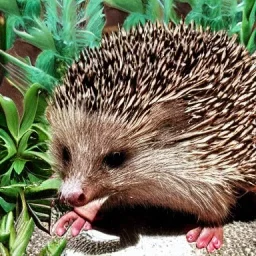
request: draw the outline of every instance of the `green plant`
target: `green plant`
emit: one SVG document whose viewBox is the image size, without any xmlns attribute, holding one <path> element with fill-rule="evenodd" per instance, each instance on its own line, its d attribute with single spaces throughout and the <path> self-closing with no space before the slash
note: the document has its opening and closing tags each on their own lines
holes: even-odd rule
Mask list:
<svg viewBox="0 0 256 256">
<path fill-rule="evenodd" d="M 55 199 L 58 189 L 60 185 L 60 179 L 56 178 L 51 178 L 46 180 L 41 183 L 35 183 L 31 185 L 15 184 L 0 187 L 0 194 L 2 211 L 0 211 L 0 216 L 7 212 L 13 211 L 14 207 L 17 213 L 20 213 L 19 196 L 22 192 L 24 195 L 24 200 L 27 206 L 29 214 L 34 220 L 38 227 L 47 232 L 49 232 L 41 222 L 48 222 L 48 224 L 50 220 L 51 204 L 54 199 Z"/>
<path fill-rule="evenodd" d="M 246 46 L 250 53 L 252 53 L 256 51 L 256 1 L 254 0 L 245 0 L 244 3 L 243 14 L 241 27 L 240 34 L 240 42 Z"/>
<path fill-rule="evenodd" d="M 41 52 L 37 58 L 35 66 L 32 66 L 30 62 L 18 60 L 0 50 L 0 55 L 4 56 L 6 60 L 23 70 L 23 74 L 18 73 L 16 68 L 8 70 L 12 77 L 18 80 L 24 81 L 28 84 L 38 83 L 42 85 L 50 92 L 60 78 L 61 78 L 67 67 L 85 46 L 94 47 L 99 45 L 101 38 L 101 34 L 105 23 L 103 11 L 102 0 L 86 1 L 88 0 L 56 0 L 52 1 L 28 0 L 11 0 L 9 6 L 5 0 L 0 0 L 0 9 L 5 12 L 7 25 L 6 34 L 8 49 L 12 45 L 14 40 L 17 36 L 29 43 L 39 48 Z"/>
<path fill-rule="evenodd" d="M 62 238 L 63 239 L 57 238 L 56 238 L 52 240 L 40 251 L 39 256 L 57 256 L 61 255 L 61 254 L 65 248 L 67 243 L 67 240 Z"/>
<path fill-rule="evenodd" d="M 192 9 L 186 18 L 186 22 L 194 22 L 197 24 L 202 26 L 203 28 L 210 27 L 212 31 L 226 30 L 230 34 L 237 33 L 239 30 L 239 24 L 238 26 L 239 18 L 239 14 L 241 10 L 241 5 L 238 5 L 237 0 L 211 0 L 207 1 L 203 0 L 200 0 L 193 3 Z"/>
<path fill-rule="evenodd" d="M 20 183 L 25 184 L 29 184 L 42 181 L 49 177 L 52 174 L 50 157 L 46 154 L 47 148 L 47 141 L 49 138 L 49 134 L 47 130 L 47 122 L 43 116 L 46 105 L 46 96 L 43 87 L 37 84 L 33 84 L 26 92 L 24 96 L 24 110 L 23 115 L 19 117 L 17 108 L 14 102 L 9 98 L 0 95 L 0 116 L 1 120 L 0 127 L 0 171 L 0 185 L 3 186 Z"/>
<path fill-rule="evenodd" d="M 187 23 L 192 22 L 192 21 L 204 28 L 209 27 L 213 31 L 225 30 L 229 35 L 238 34 L 238 41 L 246 47 L 251 54 L 256 51 L 256 4 L 255 0 L 245 0 L 241 1 L 233 0 L 207 0 L 209 1 L 202 0 L 194 1 L 191 12 L 187 15 L 186 20 Z"/>
<path fill-rule="evenodd" d="M 20 193 L 22 204 L 22 210 L 15 224 L 15 220 L 14 215 L 12 211 L 7 214 L 1 219 L 0 228 L 0 255 L 5 256 L 10 256 L 8 255 L 16 256 L 23 255 L 25 252 L 28 244 L 33 232 L 34 228 L 34 223 L 33 219 L 29 216 L 26 204 L 24 199 L 24 195 L 22 192 Z"/>
<path fill-rule="evenodd" d="M 114 0 L 105 0 L 104 2 L 108 5 L 118 9 L 130 13 L 124 23 L 124 28 L 129 29 L 139 23 L 144 24 L 149 20 L 153 22 L 158 20 L 167 23 L 171 21 L 177 24 L 180 20 L 175 10 L 176 5 L 174 0 L 145 0 L 147 1 L 139 0 L 130 1 Z"/>
<path fill-rule="evenodd" d="M 52 175 L 51 160 L 47 152 L 48 147 L 47 142 L 49 138 L 49 134 L 47 129 L 48 124 L 44 117 L 44 113 L 46 106 L 46 92 L 40 85 L 34 84 L 28 89 L 24 95 L 24 110 L 23 115 L 19 117 L 15 103 L 10 99 L 0 95 L 0 158 L 0 213 L 9 212 L 15 208 L 18 196 L 21 191 L 24 191 L 25 198 L 30 213 L 34 218 L 37 224 L 42 227 L 41 222 L 49 219 L 50 209 L 50 203 L 57 191 L 60 184 L 59 179 L 47 179 Z"/>
<path fill-rule="evenodd" d="M 21 189 L 24 189 L 26 198 L 29 197 L 29 191 L 34 192 L 36 191 L 30 188 L 44 181 L 52 175 L 51 162 L 49 155 L 47 153 L 47 142 L 49 138 L 49 133 L 47 129 L 48 125 L 43 115 L 46 105 L 46 97 L 45 90 L 39 84 L 33 84 L 26 92 L 24 96 L 24 102 L 23 106 L 24 110 L 23 115 L 19 117 L 16 105 L 11 99 L 0 95 L 0 212 L 8 212 L 14 208 L 16 204 L 16 200 Z M 56 194 L 57 186 L 53 184 L 53 189 Z M 44 186 L 39 186 L 38 189 L 45 190 Z M 40 196 L 35 198 L 40 199 L 45 198 Z M 34 216 L 38 216 L 35 212 Z"/>
<path fill-rule="evenodd" d="M 108 5 L 128 13 L 129 14 L 124 23 L 124 28 L 129 29 L 139 23 L 144 24 L 149 20 L 153 22 L 157 20 L 167 23 L 171 21 L 175 23 L 179 22 L 181 18 L 177 14 L 175 10 L 177 2 L 188 3 L 192 9 L 185 18 L 186 23 L 194 22 L 196 24 L 204 28 L 208 27 L 213 31 L 225 30 L 230 35 L 236 34 L 239 35 L 238 39 L 240 43 L 244 44 L 250 53 L 256 52 L 256 4 L 255 0 L 243 0 L 239 1 L 235 0 L 197 0 L 199 1 L 191 0 L 135 0 L 131 1 L 127 0 L 105 0 L 104 2 Z"/>
<path fill-rule="evenodd" d="M 56 178 L 47 179 L 52 175 L 51 162 L 50 158 L 47 153 L 47 142 L 49 138 L 48 124 L 44 116 L 44 112 L 47 104 L 46 102 L 47 94 L 44 88 L 37 83 L 28 88 L 24 95 L 23 108 L 24 110 L 21 118 L 18 114 L 17 108 L 14 102 L 8 98 L 0 95 L 0 189 L 0 216 L 7 212 L 11 213 L 14 208 L 19 212 L 19 196 L 22 192 L 23 198 L 22 203 L 29 215 L 40 229 L 47 231 L 42 222 L 49 222 L 51 203 L 55 196 L 60 185 L 60 180 Z M 5 245 L 1 245 L 2 252 L 9 251 L 10 255 L 14 255 L 16 244 L 11 246 L 9 242 L 9 250 Z M 17 231 L 17 240 L 23 239 L 23 234 Z M 28 229 L 32 222 L 32 219 L 27 225 L 25 229 Z M 5 216 L 3 221 L 7 218 L 9 221 L 10 215 Z M 28 244 L 24 244 L 24 250 Z M 24 218 L 20 221 L 25 223 Z M 20 253 L 20 246 L 18 250 Z"/>
<path fill-rule="evenodd" d="M 40 191 L 39 187 L 30 187 L 30 191 L 25 193 L 25 189 L 19 189 L 19 193 L 18 196 L 21 201 L 21 210 L 18 214 L 16 219 L 15 214 L 11 211 L 2 217 L 0 224 L 0 256 L 18 256 L 26 254 L 26 249 L 34 230 L 35 222 L 33 216 L 31 218 L 30 209 L 31 205 L 27 204 L 26 196 L 29 192 L 30 195 Z M 64 249 L 66 245 L 66 239 L 55 239 L 47 244 L 41 251 L 40 254 L 42 256 L 47 256 L 60 255 Z M 46 184 L 44 184 L 44 193 L 47 186 Z M 47 185 L 54 185 L 52 181 Z M 42 192 L 42 185 L 41 189 Z"/>
</svg>

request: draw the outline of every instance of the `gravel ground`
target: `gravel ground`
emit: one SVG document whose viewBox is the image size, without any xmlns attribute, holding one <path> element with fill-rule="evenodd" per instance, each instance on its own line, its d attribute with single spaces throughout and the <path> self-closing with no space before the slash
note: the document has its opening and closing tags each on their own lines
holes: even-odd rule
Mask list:
<svg viewBox="0 0 256 256">
<path fill-rule="evenodd" d="M 96 231 L 90 231 L 85 233 L 87 233 L 88 237 L 70 239 L 69 246 L 73 249 L 67 249 L 63 255 L 68 256 L 99 255 L 110 256 L 108 255 L 119 256 L 133 256 L 137 255 L 144 256 L 159 255 L 163 256 L 167 255 L 178 256 L 205 256 L 209 254 L 204 250 L 199 250 L 195 248 L 195 245 L 191 245 L 186 242 L 185 235 L 169 236 L 154 236 L 140 235 L 139 238 L 138 243 L 116 252 L 106 253 L 99 253 L 103 250 L 102 245 L 106 248 L 107 247 L 116 246 L 119 237 L 107 236 L 100 232 Z M 237 222 L 225 226 L 225 244 L 221 250 L 211 255 L 216 256 L 252 256 L 256 255 L 256 221 L 247 223 L 243 222 Z M 33 236 L 27 252 L 29 256 L 34 256 L 38 255 L 40 248 L 48 242 L 50 238 L 50 236 L 43 232 L 37 229 Z M 80 252 L 79 247 L 86 251 L 89 247 L 92 251 L 87 253 Z M 76 247 L 76 253 L 74 248 L 71 247 Z M 78 241 L 80 241 L 80 246 Z"/>
</svg>

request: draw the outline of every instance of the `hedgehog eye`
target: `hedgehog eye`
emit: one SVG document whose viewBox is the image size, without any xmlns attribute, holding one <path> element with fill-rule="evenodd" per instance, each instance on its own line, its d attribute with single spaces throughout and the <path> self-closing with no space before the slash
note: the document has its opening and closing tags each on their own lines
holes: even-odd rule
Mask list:
<svg viewBox="0 0 256 256">
<path fill-rule="evenodd" d="M 71 154 L 68 148 L 64 146 L 62 149 L 62 159 L 65 164 L 68 164 L 71 160 Z"/>
<path fill-rule="evenodd" d="M 119 152 L 112 152 L 106 155 L 103 161 L 103 163 L 109 167 L 110 168 L 117 168 L 121 166 L 125 161 L 126 160 L 126 156 L 125 152 L 121 152 L 123 151 Z"/>
</svg>

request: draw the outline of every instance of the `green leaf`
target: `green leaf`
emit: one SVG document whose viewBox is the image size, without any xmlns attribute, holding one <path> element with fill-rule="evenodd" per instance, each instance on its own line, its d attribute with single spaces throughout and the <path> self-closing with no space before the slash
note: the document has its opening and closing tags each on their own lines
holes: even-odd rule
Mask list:
<svg viewBox="0 0 256 256">
<path fill-rule="evenodd" d="M 34 184 L 42 181 L 44 179 L 41 177 L 39 177 L 29 172 L 28 173 L 27 175 L 30 182 L 30 183 Z"/>
<path fill-rule="evenodd" d="M 42 91 L 41 91 L 38 104 L 37 112 L 35 118 L 35 122 L 39 123 L 42 126 L 49 126 L 49 124 L 45 116 L 45 111 L 48 105 L 49 92 L 45 90 L 44 90 Z M 52 85 L 52 89 L 53 87 L 55 85 Z"/>
<path fill-rule="evenodd" d="M 16 237 L 16 233 L 14 225 L 14 219 L 13 212 L 11 211 L 8 213 L 6 225 L 6 229 L 8 230 L 10 235 L 9 240 L 9 248 L 12 248 L 14 244 Z"/>
<path fill-rule="evenodd" d="M 57 76 L 56 63 L 56 59 L 57 57 L 56 52 L 55 52 L 51 50 L 45 50 L 41 52 L 37 57 L 35 65 L 36 67 L 51 75 L 52 76 L 56 77 Z"/>
<path fill-rule="evenodd" d="M 13 164 L 12 164 L 7 171 L 7 172 L 4 173 L 4 175 L 1 175 L 1 181 L 0 179 L 1 183 L 1 186 L 9 185 L 12 181 L 11 179 L 11 175 L 13 170 Z"/>
<path fill-rule="evenodd" d="M 75 36 L 75 34 L 74 34 L 76 30 L 74 29 L 76 25 L 76 20 L 77 16 L 76 9 L 76 1 L 74 0 L 63 0 L 62 15 L 62 21 L 61 19 L 62 27 L 61 36 L 63 41 L 67 44 L 71 47 L 71 49 L 73 44 L 75 46 L 74 42 Z"/>
<path fill-rule="evenodd" d="M 28 145 L 28 141 L 31 135 L 34 131 L 32 130 L 28 130 L 28 131 L 24 133 L 20 140 L 18 147 L 18 152 L 21 156 L 23 152 L 27 149 Z"/>
<path fill-rule="evenodd" d="M 179 22 L 179 18 L 175 10 L 174 9 L 175 5 L 174 0 L 163 0 L 163 10 L 164 18 L 164 22 L 167 24 L 171 21 L 177 24 Z"/>
<path fill-rule="evenodd" d="M 21 16 L 12 15 L 8 15 L 6 19 L 6 49 L 7 49 L 11 48 L 15 40 L 16 36 L 16 35 L 13 29 L 16 27 L 23 28 L 24 26 L 24 22 Z"/>
<path fill-rule="evenodd" d="M 247 18 L 249 18 L 251 12 L 253 8 L 253 6 L 255 3 L 255 1 L 253 0 L 244 0 L 244 13 Z"/>
<path fill-rule="evenodd" d="M 28 204 L 33 211 L 34 211 L 41 214 L 48 214 L 48 218 L 49 216 L 49 214 L 51 210 L 51 207 L 48 205 L 46 205 L 42 203 L 40 204 L 38 199 L 38 203 L 33 203 L 29 202 Z"/>
<path fill-rule="evenodd" d="M 14 198 L 18 198 L 17 197 L 19 194 L 22 188 L 24 188 L 24 185 L 16 184 L 14 185 L 4 186 L 0 187 L 0 193 L 7 196 Z"/>
<path fill-rule="evenodd" d="M 19 16 L 20 14 L 20 13 L 16 0 L 1 0 L 0 3 L 0 10 L 1 10 L 10 14 L 16 15 Z"/>
<path fill-rule="evenodd" d="M 20 226 L 24 224 L 24 223 L 29 221 L 30 218 L 29 215 L 27 207 L 27 203 L 26 202 L 24 190 L 22 190 L 20 191 L 20 195 L 22 206 L 22 210 L 17 221 L 17 232 L 19 232 Z"/>
<path fill-rule="evenodd" d="M 209 1 L 201 0 L 197 1 L 193 1 L 192 9 L 186 17 L 186 23 L 190 23 L 192 21 L 199 26 L 201 26 L 204 28 L 209 27 L 213 31 L 226 30 L 229 34 L 237 24 L 236 20 L 238 16 L 237 0 L 207 0 Z"/>
<path fill-rule="evenodd" d="M 46 162 L 50 164 L 52 163 L 52 161 L 49 155 L 45 152 L 41 152 L 33 151 L 28 149 L 28 150 L 25 151 L 23 155 L 24 157 L 25 158 L 34 159 L 38 158 L 45 161 Z"/>
<path fill-rule="evenodd" d="M 36 223 L 41 223 L 40 227 L 41 226 L 43 226 L 42 220 L 43 221 L 44 221 L 48 222 L 50 218 L 50 212 L 51 214 L 50 208 L 48 209 L 47 210 L 46 213 L 40 212 L 47 209 L 45 209 L 41 208 L 42 209 L 38 208 L 39 211 L 36 211 L 34 208 L 32 211 L 32 208 L 30 208 L 32 213 L 33 210 L 33 217 L 35 217 L 34 220 L 36 220 Z M 31 206 L 30 203 L 29 206 Z"/>
<path fill-rule="evenodd" d="M 256 50 L 256 28 L 251 35 L 247 45 L 246 47 L 251 54 L 255 52 Z"/>
<path fill-rule="evenodd" d="M 43 22 L 38 19 L 34 19 L 35 24 L 36 26 L 31 28 L 29 32 L 31 33 L 29 33 L 15 29 L 14 28 L 15 33 L 29 43 L 37 47 L 42 50 L 47 50 L 45 49 L 56 51 L 55 45 L 54 41 L 53 36 L 47 27 Z M 42 39 L 43 37 L 43 41 Z"/>
<path fill-rule="evenodd" d="M 4 57 L 7 61 L 13 64 L 14 68 L 14 72 L 7 67 L 7 71 L 8 71 L 11 77 L 11 80 L 18 80 L 27 81 L 26 84 L 34 83 L 38 83 L 40 84 L 50 92 L 51 92 L 57 82 L 56 78 L 53 77 L 39 69 L 25 62 L 20 60 L 9 54 L 1 50 L 0 51 L 0 55 Z"/>
<path fill-rule="evenodd" d="M 255 0 L 253 4 L 253 1 L 251 1 L 252 4 L 249 16 L 249 22 L 251 30 L 256 29 L 256 28 L 254 28 L 254 27 L 256 20 L 256 4 Z"/>
<path fill-rule="evenodd" d="M 144 25 L 145 24 L 147 20 L 147 16 L 145 14 L 137 13 L 131 13 L 126 19 L 124 22 L 123 27 L 127 30 L 131 29 L 133 27 L 138 24 Z"/>
<path fill-rule="evenodd" d="M 1 233 L 6 233 L 6 228 L 7 214 L 5 214 L 2 218 L 0 224 L 0 233 L 3 234 Z"/>
<path fill-rule="evenodd" d="M 6 247 L 1 243 L 0 244 L 0 255 L 3 256 L 10 256 L 10 255 Z"/>
<path fill-rule="evenodd" d="M 41 199 L 40 196 L 38 198 L 34 197 L 33 198 L 33 193 L 30 194 L 31 198 L 32 199 L 27 198 L 27 193 L 24 195 L 26 195 L 26 199 L 29 205 L 31 205 L 31 206 L 36 204 L 43 205 L 48 208 L 51 209 L 52 201 L 54 199 L 55 199 L 54 195 L 46 198 L 47 197 L 45 197 Z"/>
<path fill-rule="evenodd" d="M 49 231 L 45 226 L 43 222 L 48 222 L 49 224 L 50 218 L 50 209 L 49 212 L 46 214 L 34 211 L 30 206 L 28 203 L 29 210 L 30 208 L 30 213 L 37 226 L 37 227 L 46 232 L 49 233 Z"/>
<path fill-rule="evenodd" d="M 162 14 L 162 9 L 159 3 L 159 0 L 147 0 L 146 9 L 145 13 L 148 18 L 151 22 L 156 22 L 156 20 L 161 20 L 163 19 Z"/>
<path fill-rule="evenodd" d="M 86 8 L 85 16 L 88 21 L 85 30 L 78 30 L 77 33 L 77 41 L 81 51 L 85 45 L 89 47 L 96 47 L 99 45 L 102 34 L 102 32 L 105 22 L 103 10 L 102 0 L 96 0 L 92 1 L 89 1 Z"/>
<path fill-rule="evenodd" d="M 41 12 L 41 1 L 39 0 L 26 0 L 25 5 L 23 12 L 23 16 L 26 17 L 26 16 L 29 17 L 33 18 L 35 17 L 39 17 Z"/>
<path fill-rule="evenodd" d="M 43 182 L 38 186 L 30 186 L 26 188 L 25 193 L 25 194 L 38 192 L 50 189 L 54 189 L 58 190 L 62 182 L 60 178 L 52 178 L 48 179 Z"/>
<path fill-rule="evenodd" d="M 51 137 L 51 135 L 47 128 L 48 128 L 49 125 L 47 125 L 49 124 L 45 125 L 42 123 L 34 123 L 32 127 L 36 130 L 39 136 L 39 137 L 43 137 L 44 139 L 44 141 L 49 140 Z"/>
<path fill-rule="evenodd" d="M 9 222 L 9 217 L 8 219 L 9 214 L 5 214 L 1 220 L 0 236 L 0 242 L 3 243 L 7 243 L 9 239 L 10 235 L 10 232 L 8 228 Z"/>
<path fill-rule="evenodd" d="M 62 238 L 56 238 L 58 239 L 51 240 L 40 252 L 39 256 L 57 256 L 61 255 L 61 254 L 64 250 L 66 246 L 67 242 L 67 240 Z"/>
<path fill-rule="evenodd" d="M 10 227 L 14 224 L 14 219 L 13 212 L 11 211 L 7 214 L 6 223 L 6 231 L 10 232 L 8 231 L 10 231 Z"/>
<path fill-rule="evenodd" d="M 245 16 L 244 15 L 243 19 L 241 31 L 241 42 L 246 46 L 249 40 L 250 36 L 250 31 L 251 33 L 250 29 L 249 22 Z"/>
<path fill-rule="evenodd" d="M 4 146 L 6 147 L 7 151 L 7 155 L 3 158 L 0 160 L 0 164 L 1 164 L 7 160 L 9 159 L 16 154 L 17 150 L 16 151 L 16 147 L 12 139 L 9 135 L 10 134 L 6 133 L 3 129 L 0 129 L 0 137 L 4 142 L 5 143 Z"/>
<path fill-rule="evenodd" d="M 23 255 L 26 251 L 26 249 L 31 237 L 34 230 L 34 222 L 32 218 L 30 218 L 30 220 L 24 223 L 22 227 L 17 234 L 17 237 L 14 244 L 12 249 L 11 250 L 11 255 L 14 256 L 18 256 Z"/>
<path fill-rule="evenodd" d="M 46 26 L 50 27 L 51 29 L 52 34 L 56 36 L 58 33 L 58 24 L 62 23 L 61 22 L 59 18 L 58 3 L 57 1 L 44 1 L 43 3 L 45 10 L 45 22 Z"/>
<path fill-rule="evenodd" d="M 15 206 L 15 204 L 9 203 L 8 202 L 4 200 L 4 198 L 0 196 L 0 205 L 3 209 L 5 212 L 9 212 L 13 210 Z"/>
<path fill-rule="evenodd" d="M 27 161 L 23 159 L 16 158 L 14 161 L 13 167 L 15 171 L 18 175 L 20 175 L 24 169 L 25 165 Z"/>
<path fill-rule="evenodd" d="M 36 177 L 39 183 L 51 177 L 51 176 L 53 172 L 50 165 L 46 163 L 39 160 L 40 161 L 33 162 L 33 168 L 31 168 L 28 172 Z M 44 167 L 46 165 L 48 166 Z M 43 167 L 42 166 L 43 164 Z M 30 175 L 29 176 L 30 178 Z M 32 178 L 33 180 L 33 177 Z"/>
<path fill-rule="evenodd" d="M 0 104 L 5 114 L 6 122 L 9 130 L 14 139 L 16 140 L 18 139 L 19 127 L 19 120 L 18 111 L 16 106 L 14 102 L 10 98 L 0 95 Z"/>
<path fill-rule="evenodd" d="M 137 12 L 138 13 L 144 13 L 144 9 L 143 2 L 145 1 L 139 0 L 132 0 L 134 1 L 127 0 L 129 1 L 121 0 L 104 0 L 105 3 L 110 6 L 123 11 L 131 13 Z"/>
<path fill-rule="evenodd" d="M 33 84 L 27 91 L 24 97 L 24 113 L 21 121 L 20 132 L 20 137 L 30 128 L 31 128 L 32 125 L 34 121 L 37 110 L 38 103 L 39 99 L 40 92 L 44 89 L 41 85 L 37 84 Z"/>
<path fill-rule="evenodd" d="M 11 248 L 11 244 L 13 243 L 13 239 L 14 240 L 16 235 L 14 227 L 14 219 L 13 212 L 11 211 L 2 218 L 1 223 L 0 240 L 1 243 L 9 244 L 9 248 Z M 2 255 L 1 253 L 0 255 Z"/>
</svg>

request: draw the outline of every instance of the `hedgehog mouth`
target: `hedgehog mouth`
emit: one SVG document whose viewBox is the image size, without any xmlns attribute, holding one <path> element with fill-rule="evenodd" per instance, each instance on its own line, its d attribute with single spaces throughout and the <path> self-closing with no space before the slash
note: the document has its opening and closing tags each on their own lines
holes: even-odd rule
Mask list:
<svg viewBox="0 0 256 256">
<path fill-rule="evenodd" d="M 106 196 L 106 197 L 98 199 L 96 199 L 83 206 L 78 207 L 74 207 L 74 209 L 73 210 L 81 217 L 87 220 L 92 223 L 95 220 L 98 213 L 102 206 L 107 200 L 109 197 L 110 196 Z"/>
</svg>

